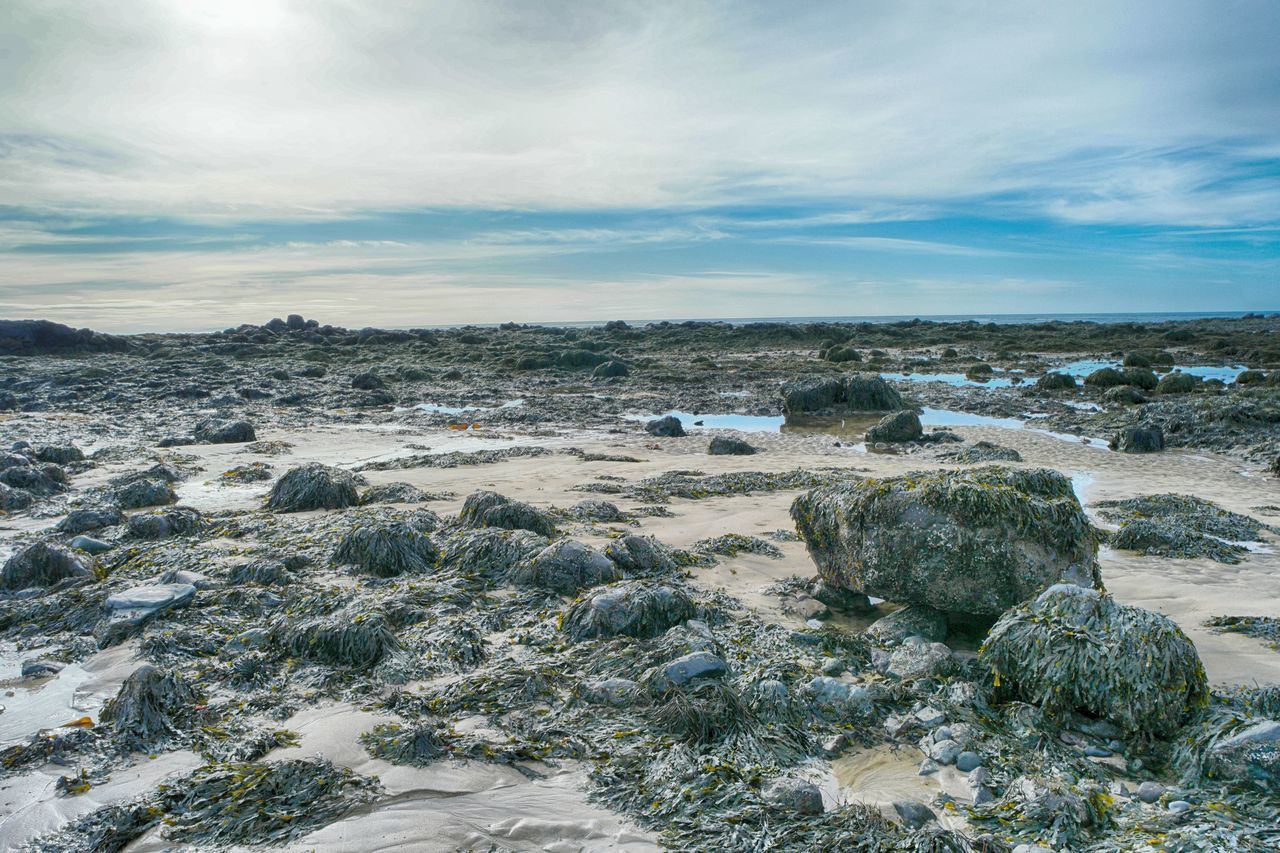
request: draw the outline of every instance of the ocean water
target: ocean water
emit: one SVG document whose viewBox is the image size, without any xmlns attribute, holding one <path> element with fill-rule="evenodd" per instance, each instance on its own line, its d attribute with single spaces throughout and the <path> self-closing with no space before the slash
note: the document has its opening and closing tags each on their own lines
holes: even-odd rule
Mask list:
<svg viewBox="0 0 1280 853">
<path fill-rule="evenodd" d="M 915 320 L 943 323 L 971 322 L 1016 325 L 1053 322 L 1112 323 L 1153 323 L 1200 319 L 1238 319 L 1249 313 L 1280 316 L 1280 311 L 1270 310 L 1203 312 L 1107 312 L 1090 313 L 962 314 L 874 315 L 868 316 L 848 315 L 826 316 L 718 318 L 672 319 L 667 322 L 724 322 L 736 325 L 752 323 L 781 323 L 796 324 L 819 323 L 865 323 L 888 324 Z M 603 325 L 599 321 L 538 324 L 539 325 L 559 325 L 567 327 L 586 327 Z M 643 326 L 653 320 L 631 321 L 632 325 Z"/>
</svg>

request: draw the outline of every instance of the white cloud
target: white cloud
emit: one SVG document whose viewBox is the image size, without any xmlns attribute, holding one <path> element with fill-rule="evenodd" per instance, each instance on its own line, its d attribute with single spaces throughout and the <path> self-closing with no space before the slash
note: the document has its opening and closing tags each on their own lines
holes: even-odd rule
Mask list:
<svg viewBox="0 0 1280 853">
<path fill-rule="evenodd" d="M 1209 4 L 1009 3 L 945 5 L 925 2 L 776 5 L 717 2 L 357 2 L 353 0 L 9 0 L 0 53 L 0 120 L 5 134 L 0 203 L 27 207 L 208 217 L 325 216 L 348 211 L 438 206 L 564 208 L 673 207 L 823 198 L 853 205 L 933 205 L 995 193 L 1023 196 L 1032 208 L 1073 221 L 1224 225 L 1275 220 L 1280 197 L 1274 176 L 1241 189 L 1232 183 L 1244 159 L 1275 148 L 1280 109 L 1274 36 L 1279 6 L 1241 3 L 1229 14 Z M 1185 152 L 1219 143 L 1217 156 L 1199 160 Z"/>
</svg>

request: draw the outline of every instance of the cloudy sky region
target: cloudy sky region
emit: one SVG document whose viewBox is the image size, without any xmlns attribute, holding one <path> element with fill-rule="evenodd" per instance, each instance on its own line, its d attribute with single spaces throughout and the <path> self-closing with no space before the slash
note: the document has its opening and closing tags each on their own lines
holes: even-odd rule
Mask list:
<svg viewBox="0 0 1280 853">
<path fill-rule="evenodd" d="M 218 328 L 295 312 L 345 326 L 725 317 L 1280 309 L 1280 3 L 1264 0 L 1085 2 L 587 2 L 459 0 L 5 0 L 0 35 L 0 317 L 41 317 L 112 331 Z"/>
</svg>

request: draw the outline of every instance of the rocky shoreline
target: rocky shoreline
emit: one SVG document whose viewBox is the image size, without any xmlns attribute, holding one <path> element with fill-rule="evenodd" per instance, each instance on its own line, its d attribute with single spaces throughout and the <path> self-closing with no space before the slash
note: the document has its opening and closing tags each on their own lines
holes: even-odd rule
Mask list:
<svg viewBox="0 0 1280 853">
<path fill-rule="evenodd" d="M 1280 317 L 1139 324 L 673 324 L 396 330 L 344 330 L 294 316 L 211 334 L 115 336 L 25 321 L 0 322 L 0 655 L 9 669 L 0 716 L 0 838 L 8 848 L 40 850 L 375 849 L 384 832 L 417 849 L 1045 850 L 1276 849 L 1280 834 L 1280 657 L 1269 646 L 1280 611 Z M 888 749 L 878 778 L 841 770 Z"/>
</svg>

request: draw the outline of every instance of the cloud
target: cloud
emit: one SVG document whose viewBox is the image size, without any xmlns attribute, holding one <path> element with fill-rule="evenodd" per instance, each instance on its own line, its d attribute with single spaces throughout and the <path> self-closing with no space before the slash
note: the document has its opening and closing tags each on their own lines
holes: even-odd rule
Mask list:
<svg viewBox="0 0 1280 853">
<path fill-rule="evenodd" d="M 1275 221 L 1280 73 L 1272 39 L 1280 24 L 1280 5 L 1246 1 L 1227 14 L 1207 4 L 1111 3 L 1046 4 L 820 3 L 785 8 L 769 3 L 519 3 L 466 0 L 374 4 L 340 0 L 225 0 L 185 3 L 137 0 L 124 9 L 108 0 L 12 0 L 0 60 L 0 111 L 6 118 L 0 202 L 43 208 L 236 219 L 255 216 L 325 217 L 358 211 L 429 207 L 572 209 L 686 207 L 801 199 L 928 206 L 1012 193 L 1046 215 L 1073 221 L 1223 225 Z M 1270 177 L 1239 187 L 1261 155 L 1269 159 Z"/>
</svg>

